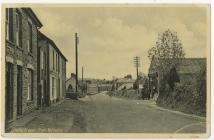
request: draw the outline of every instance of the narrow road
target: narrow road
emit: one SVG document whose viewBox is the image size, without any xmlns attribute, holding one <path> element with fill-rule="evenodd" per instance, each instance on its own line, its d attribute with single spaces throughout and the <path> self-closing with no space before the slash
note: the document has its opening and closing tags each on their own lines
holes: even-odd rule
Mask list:
<svg viewBox="0 0 214 140">
<path fill-rule="evenodd" d="M 190 117 L 180 114 L 176 114 L 171 112 L 157 109 L 144 104 L 140 104 L 137 102 L 144 102 L 142 101 L 133 101 L 111 97 L 105 94 L 102 93 L 94 95 L 90 95 L 77 101 L 71 100 L 66 100 L 61 104 L 48 110 L 41 114 L 25 126 L 25 131 L 46 132 L 83 132 L 114 133 L 167 133 L 206 133 L 206 125 L 204 120 L 198 118 Z"/>
</svg>

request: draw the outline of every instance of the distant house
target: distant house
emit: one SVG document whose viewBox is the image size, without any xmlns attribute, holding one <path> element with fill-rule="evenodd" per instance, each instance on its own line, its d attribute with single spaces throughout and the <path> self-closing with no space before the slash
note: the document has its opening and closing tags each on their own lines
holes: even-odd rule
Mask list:
<svg viewBox="0 0 214 140">
<path fill-rule="evenodd" d="M 71 74 L 70 79 L 69 77 L 66 81 L 66 92 L 74 92 L 76 87 L 76 75 L 75 74 Z"/>
<path fill-rule="evenodd" d="M 83 88 L 84 92 L 86 89 L 87 93 L 96 93 L 98 92 L 111 90 L 112 84 L 108 82 L 110 81 L 97 79 L 89 78 L 83 78 L 83 83 L 81 78 L 78 78 L 78 89 L 79 93 Z M 70 79 L 69 77 L 66 81 L 66 91 L 69 92 L 75 92 L 76 88 L 76 75 L 72 73 L 71 74 Z"/>
<path fill-rule="evenodd" d="M 76 75 L 73 73 L 71 73 L 70 79 L 69 77 L 66 81 L 66 92 L 75 92 L 76 90 Z M 95 80 L 87 78 L 85 78 L 83 80 L 83 82 L 81 78 L 78 78 L 78 90 L 79 92 L 83 90 L 82 89 L 85 91 L 87 87 L 86 86 L 87 83 L 91 83 Z"/>
<path fill-rule="evenodd" d="M 182 83 L 186 83 L 190 82 L 195 79 L 200 72 L 204 69 L 206 69 L 206 58 L 182 58 L 180 59 L 170 59 L 166 60 L 169 61 L 172 65 L 175 61 L 179 63 L 175 66 L 171 65 L 173 66 L 169 69 L 175 69 L 179 77 L 179 82 Z M 163 72 L 158 69 L 155 69 L 154 65 L 156 64 L 153 64 L 158 62 L 153 60 L 151 62 L 148 75 L 149 79 L 149 90 L 151 93 L 151 95 L 154 91 L 157 94 L 159 94 L 160 81 L 163 79 Z M 159 61 L 165 61 L 160 59 Z"/>
<path fill-rule="evenodd" d="M 115 85 L 117 90 L 121 90 L 125 88 L 126 89 L 134 88 L 133 87 L 134 82 L 135 84 L 135 79 L 127 78 L 121 78 L 119 79 L 118 79 L 115 81 Z"/>
</svg>

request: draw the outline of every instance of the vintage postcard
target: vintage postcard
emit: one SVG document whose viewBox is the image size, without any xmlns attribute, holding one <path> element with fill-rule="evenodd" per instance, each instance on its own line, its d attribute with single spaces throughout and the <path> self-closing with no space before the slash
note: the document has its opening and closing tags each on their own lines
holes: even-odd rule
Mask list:
<svg viewBox="0 0 214 140">
<path fill-rule="evenodd" d="M 6 137 L 153 137 L 176 137 L 195 138 L 206 137 L 210 136 L 210 74 L 210 25 L 210 4 L 169 4 L 165 5 L 161 4 L 69 4 L 2 4 L 1 63 L 1 124 L 2 135 Z"/>
</svg>

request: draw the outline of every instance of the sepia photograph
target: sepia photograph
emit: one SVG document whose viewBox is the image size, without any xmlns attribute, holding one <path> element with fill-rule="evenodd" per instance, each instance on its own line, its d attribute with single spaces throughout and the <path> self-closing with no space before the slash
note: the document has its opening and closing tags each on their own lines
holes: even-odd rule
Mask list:
<svg viewBox="0 0 214 140">
<path fill-rule="evenodd" d="M 210 4 L 204 4 L 108 4 L 1 4 L 1 19 L 1 47 L 1 125 L 2 135 L 6 137 L 30 137 L 34 136 L 43 137 L 148 137 L 152 138 L 159 137 L 191 138 L 210 137 L 211 123 L 210 79 L 211 71 L 211 53 Z"/>
</svg>

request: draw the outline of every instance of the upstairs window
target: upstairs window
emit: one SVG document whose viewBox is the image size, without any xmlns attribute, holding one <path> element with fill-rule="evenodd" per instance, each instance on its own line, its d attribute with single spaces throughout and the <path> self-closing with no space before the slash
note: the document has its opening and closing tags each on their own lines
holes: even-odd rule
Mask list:
<svg viewBox="0 0 214 140">
<path fill-rule="evenodd" d="M 58 71 L 57 68 L 58 70 L 58 66 L 57 65 L 58 65 L 58 61 L 57 58 L 58 60 L 57 54 L 56 52 L 56 70 L 57 71 Z"/>
<path fill-rule="evenodd" d="M 32 53 L 33 50 L 32 45 L 32 26 L 31 22 L 28 22 L 28 52 Z"/>
<path fill-rule="evenodd" d="M 55 80 L 53 76 L 52 78 L 52 96 L 54 99 L 55 86 Z"/>
<path fill-rule="evenodd" d="M 43 64 L 44 68 L 44 74 L 46 74 L 46 53 L 44 52 Z"/>
<path fill-rule="evenodd" d="M 53 49 L 53 53 L 52 56 L 53 54 L 53 59 L 52 63 L 53 69 L 54 71 L 54 65 L 55 65 L 54 61 L 55 63 L 54 58 L 54 51 Z"/>
<path fill-rule="evenodd" d="M 6 8 L 6 39 L 12 42 L 14 41 L 13 38 L 14 40 L 13 35 L 13 9 L 11 8 Z"/>
<path fill-rule="evenodd" d="M 58 70 L 60 73 L 60 58 L 58 54 Z"/>
<path fill-rule="evenodd" d="M 43 69 L 44 69 L 43 65 L 44 67 L 44 61 L 43 63 L 44 59 L 43 61 L 44 55 L 43 57 L 43 52 L 44 51 L 40 50 L 40 68 Z"/>
<path fill-rule="evenodd" d="M 22 47 L 22 19 L 21 14 L 17 9 L 16 14 L 16 45 L 20 47 Z"/>
</svg>

